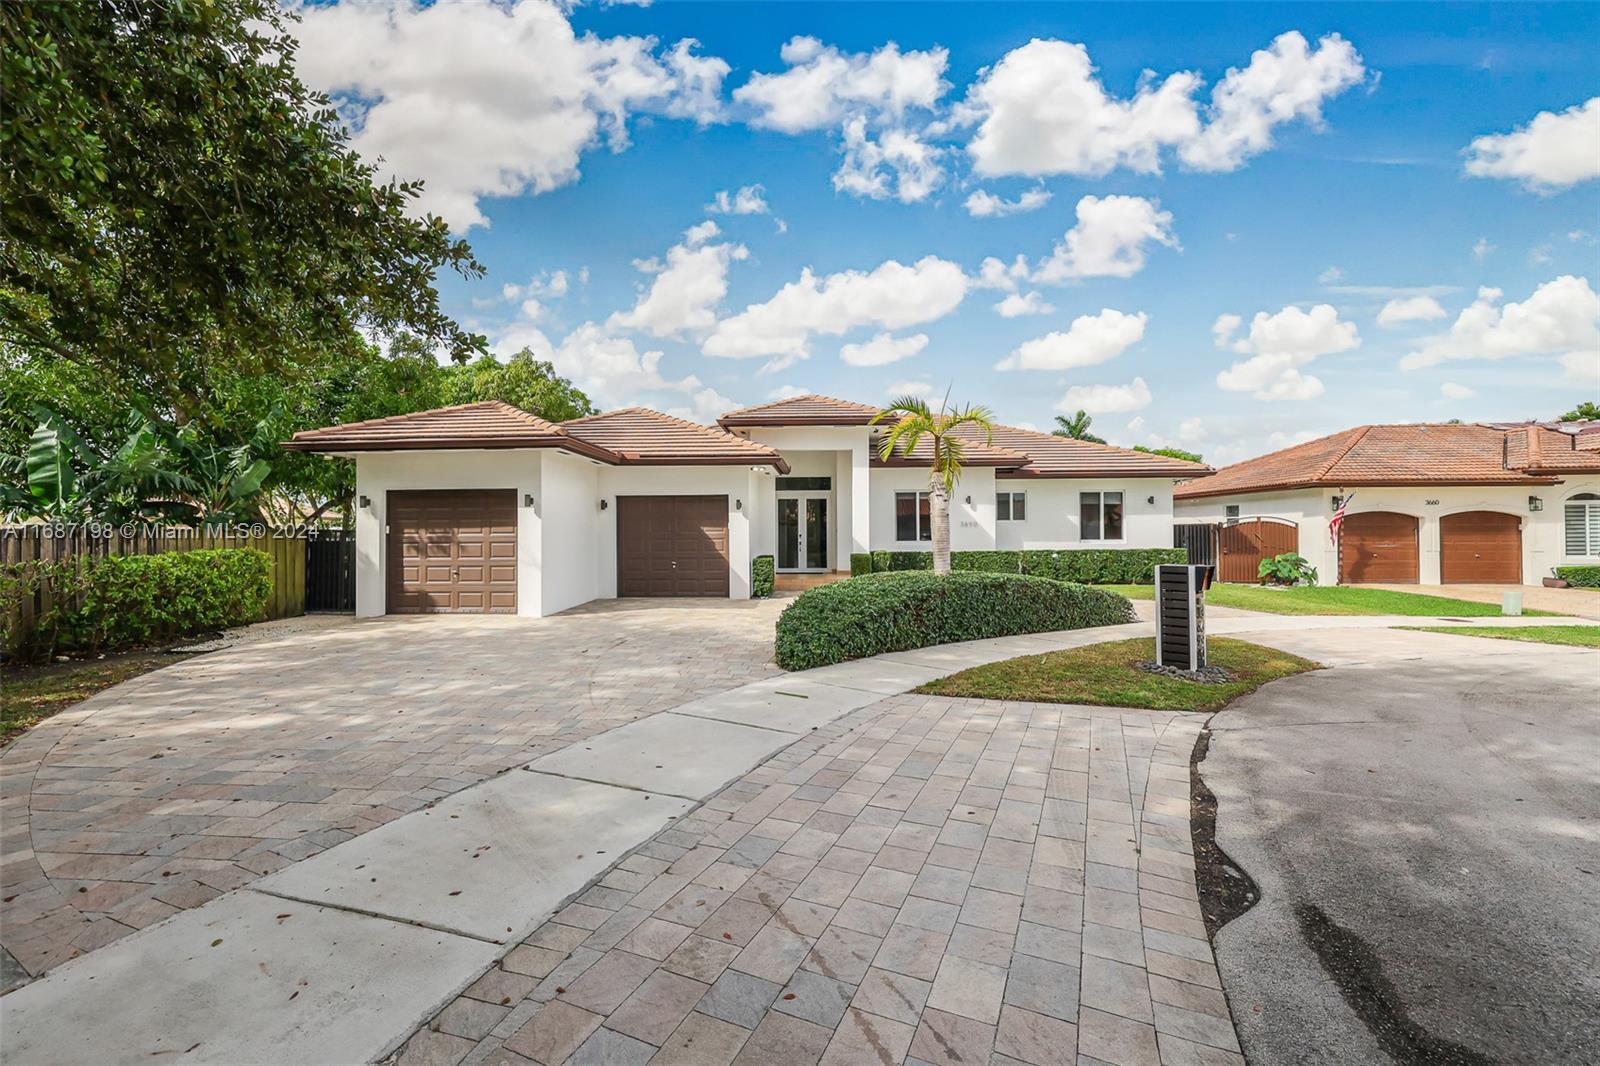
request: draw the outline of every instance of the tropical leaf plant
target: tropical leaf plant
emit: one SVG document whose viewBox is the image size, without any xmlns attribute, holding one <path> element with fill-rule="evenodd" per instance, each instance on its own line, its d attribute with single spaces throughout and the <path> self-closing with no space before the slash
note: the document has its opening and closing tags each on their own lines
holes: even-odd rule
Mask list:
<svg viewBox="0 0 1600 1066">
<path fill-rule="evenodd" d="M 873 424 L 894 419 L 881 444 L 881 458 L 886 461 L 896 456 L 910 457 L 925 436 L 932 446 L 929 461 L 929 496 L 934 572 L 941 575 L 950 573 L 949 500 L 962 473 L 967 441 L 960 434 L 981 432 L 986 443 L 992 441 L 993 417 L 987 408 L 974 405 L 953 409 L 948 406 L 948 393 L 937 413 L 920 397 L 902 395 L 872 419 Z"/>
</svg>

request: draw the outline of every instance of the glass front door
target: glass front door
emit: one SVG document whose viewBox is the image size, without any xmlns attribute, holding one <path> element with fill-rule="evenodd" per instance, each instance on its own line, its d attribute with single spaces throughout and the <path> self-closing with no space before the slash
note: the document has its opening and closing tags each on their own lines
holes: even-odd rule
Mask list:
<svg viewBox="0 0 1600 1066">
<path fill-rule="evenodd" d="M 826 571 L 828 567 L 828 499 L 825 495 L 779 495 L 777 499 L 777 569 L 783 571 Z"/>
</svg>

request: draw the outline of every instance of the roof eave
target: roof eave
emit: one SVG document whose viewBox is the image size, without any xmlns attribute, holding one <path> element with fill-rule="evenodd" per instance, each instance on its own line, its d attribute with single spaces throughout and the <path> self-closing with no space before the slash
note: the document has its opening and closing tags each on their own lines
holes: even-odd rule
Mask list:
<svg viewBox="0 0 1600 1066">
<path fill-rule="evenodd" d="M 337 455 L 359 453 L 404 452 L 446 450 L 529 450 L 555 448 L 614 465 L 620 463 L 620 457 L 606 449 L 570 438 L 565 439 L 500 437 L 489 439 L 458 437 L 382 441 L 292 440 L 279 443 L 281 448 L 290 451 Z"/>
<path fill-rule="evenodd" d="M 1091 468 L 1080 471 L 1058 471 L 1021 467 L 1002 470 L 996 477 L 1011 480 L 1052 479 L 1064 480 L 1146 479 L 1181 480 L 1209 477 L 1215 473 L 1211 470 L 1199 471 L 1184 470 L 1180 471 L 1154 469 L 1150 470 L 1100 469 Z"/>
<path fill-rule="evenodd" d="M 1557 477 L 1528 476 L 1524 477 L 1493 479 L 1482 478 L 1452 479 L 1433 478 L 1423 479 L 1353 479 L 1283 482 L 1245 487 L 1218 488 L 1204 485 L 1197 491 L 1175 493 L 1175 498 L 1182 500 L 1237 495 L 1251 495 L 1265 492 L 1351 488 L 1458 486 L 1480 486 L 1503 487 L 1521 485 L 1546 485 L 1560 483 Z"/>
<path fill-rule="evenodd" d="M 870 425 L 875 415 L 862 414 L 858 416 L 835 415 L 806 417 L 802 416 L 766 417 L 757 415 L 749 416 L 724 416 L 716 421 L 724 428 L 781 428 L 789 426 L 806 427 L 860 427 Z"/>
<path fill-rule="evenodd" d="M 737 456 L 733 455 L 696 457 L 676 456 L 643 456 L 632 453 L 621 453 L 621 465 L 632 466 L 772 466 L 779 474 L 788 474 L 792 469 L 781 456 Z"/>
</svg>

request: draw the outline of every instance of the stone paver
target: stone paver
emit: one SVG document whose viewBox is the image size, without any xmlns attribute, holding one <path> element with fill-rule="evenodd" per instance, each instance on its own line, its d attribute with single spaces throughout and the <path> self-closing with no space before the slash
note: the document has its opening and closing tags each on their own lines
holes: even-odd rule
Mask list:
<svg viewBox="0 0 1600 1066">
<path fill-rule="evenodd" d="M 0 754 L 0 940 L 7 989 L 51 968 L 511 768 L 636 719 L 780 672 L 770 661 L 773 624 L 782 601 L 605 601 L 542 620 L 500 617 L 312 618 L 263 625 L 261 637 L 115 686 L 40 726 Z M 651 926 L 632 945 L 647 957 L 674 950 L 671 931 Z M 762 854 L 758 848 L 741 857 L 754 865 Z"/>
<path fill-rule="evenodd" d="M 1189 758 L 1203 718 L 1173 713 L 948 699 L 909 694 L 885 699 L 815 731 L 715 795 L 632 853 L 508 955 L 500 967 L 538 981 L 525 996 L 469 1006 L 457 999 L 417 1032 L 395 1058 L 458 1053 L 464 1034 L 492 1026 L 459 1060 L 469 1066 L 494 1062 L 508 1050 L 545 1066 L 590 1062 L 843 1064 L 1100 1063 L 1243 1063 L 1199 916 L 1189 839 Z"/>
</svg>

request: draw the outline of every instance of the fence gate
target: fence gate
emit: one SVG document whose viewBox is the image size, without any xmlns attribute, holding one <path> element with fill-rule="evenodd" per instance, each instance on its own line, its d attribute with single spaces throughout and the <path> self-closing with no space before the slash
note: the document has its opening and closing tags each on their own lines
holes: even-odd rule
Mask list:
<svg viewBox="0 0 1600 1066">
<path fill-rule="evenodd" d="M 1211 523 L 1193 523 L 1189 524 L 1174 524 L 1173 529 L 1174 536 L 1173 547 L 1187 550 L 1187 564 L 1192 565 L 1202 565 L 1213 566 L 1217 565 L 1217 553 L 1218 525 Z"/>
<path fill-rule="evenodd" d="M 1218 579 L 1223 582 L 1258 583 L 1260 561 L 1288 552 L 1298 552 L 1298 528 L 1295 522 L 1276 518 L 1253 518 L 1220 526 L 1217 531 L 1218 559 Z"/>
<path fill-rule="evenodd" d="M 305 543 L 306 561 L 305 610 L 310 611 L 353 611 L 355 607 L 355 544 L 353 530 L 318 530 L 308 533 Z"/>
</svg>

